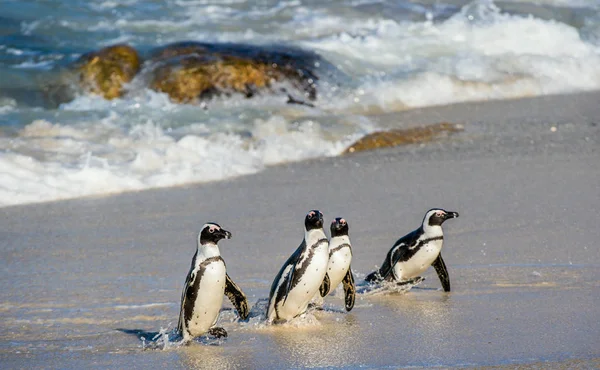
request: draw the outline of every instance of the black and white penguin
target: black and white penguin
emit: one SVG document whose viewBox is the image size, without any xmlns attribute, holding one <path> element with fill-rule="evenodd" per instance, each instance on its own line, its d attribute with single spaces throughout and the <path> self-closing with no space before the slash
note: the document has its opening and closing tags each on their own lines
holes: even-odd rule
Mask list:
<svg viewBox="0 0 600 370">
<path fill-rule="evenodd" d="M 271 287 L 268 307 L 266 317 L 269 323 L 277 323 L 284 322 L 302 314 L 306 311 L 310 301 L 315 295 L 324 281 L 328 290 L 329 280 L 326 274 L 329 257 L 328 240 L 323 230 L 323 214 L 317 210 L 312 210 L 305 216 L 305 236 L 299 247 L 289 258 L 282 267 L 273 282 Z"/>
<path fill-rule="evenodd" d="M 238 286 L 234 283 L 226 272 L 226 265 L 220 254 L 219 248 L 217 244 L 221 239 L 230 239 L 232 234 L 215 223 L 207 223 L 202 228 L 198 235 L 196 252 L 192 260 L 191 267 L 186 279 L 182 295 L 180 313 L 178 325 L 178 331 L 186 342 L 205 333 L 218 337 L 226 337 L 227 333 L 224 328 L 214 326 L 218 319 L 223 300 L 223 294 L 227 295 L 235 307 L 240 317 L 244 320 L 248 315 L 248 306 L 246 296 Z"/>
<path fill-rule="evenodd" d="M 342 218 L 336 218 L 331 224 L 330 228 L 331 234 L 331 238 L 329 242 L 329 260 L 327 270 L 327 274 L 330 280 L 328 284 L 324 281 L 320 288 L 320 293 L 323 298 L 334 290 L 341 283 L 343 283 L 345 298 L 345 309 L 350 312 L 354 305 L 356 290 L 354 282 L 354 278 L 351 270 L 352 250 L 348 232 L 349 226 L 346 220 Z"/>
<path fill-rule="evenodd" d="M 442 209 L 431 209 L 426 214 L 420 227 L 412 232 L 399 239 L 389 251 L 380 269 L 368 275 L 365 280 L 369 282 L 386 281 L 393 281 L 402 284 L 412 283 L 422 279 L 419 275 L 432 265 L 436 271 L 445 292 L 450 291 L 450 281 L 447 269 L 441 255 L 441 251 L 443 244 L 443 231 L 441 226 L 447 219 L 459 217 L 458 212 L 449 212 Z"/>
</svg>

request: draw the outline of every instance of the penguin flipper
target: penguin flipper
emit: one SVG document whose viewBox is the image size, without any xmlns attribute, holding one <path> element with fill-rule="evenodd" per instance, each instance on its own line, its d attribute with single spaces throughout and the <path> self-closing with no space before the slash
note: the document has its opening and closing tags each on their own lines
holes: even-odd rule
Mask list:
<svg viewBox="0 0 600 370">
<path fill-rule="evenodd" d="M 186 300 L 187 290 L 190 288 L 186 280 L 183 291 L 182 295 L 180 309 L 180 313 L 177 328 L 177 332 L 182 335 L 183 335 L 185 315 Z"/>
<path fill-rule="evenodd" d="M 448 272 L 446 266 L 442 257 L 441 252 L 432 264 L 437 273 L 443 288 L 445 292 L 449 292 L 451 290 L 450 285 L 450 280 Z"/>
<path fill-rule="evenodd" d="M 196 274 L 193 272 L 197 255 L 197 251 L 193 256 L 190 270 L 186 276 L 186 280 L 184 284 L 181 301 L 180 310 L 180 314 L 178 322 L 177 331 L 179 334 L 184 335 L 183 331 L 184 329 L 184 321 L 189 321 L 191 318 L 194 294 L 192 288 L 195 282 L 196 278 Z M 187 302 L 192 299 L 191 305 Z"/>
<path fill-rule="evenodd" d="M 288 260 L 282 269 L 283 271 L 287 265 L 291 265 L 291 269 L 288 275 L 287 279 L 287 283 L 285 287 L 285 291 L 283 295 L 284 298 L 283 303 L 285 304 L 289 293 L 292 289 L 296 270 L 296 266 L 299 261 L 303 251 L 306 249 L 306 242 L 304 239 L 300 245 L 297 249 Z"/>
<path fill-rule="evenodd" d="M 286 301 L 289 293 L 292 288 L 292 284 L 294 277 L 295 274 L 296 264 L 292 265 L 291 269 L 287 278 L 285 289 L 283 296 L 284 297 L 283 301 L 284 305 Z"/>
<path fill-rule="evenodd" d="M 226 276 L 226 283 L 224 293 L 229 299 L 235 307 L 241 319 L 244 320 L 249 316 L 248 304 L 246 296 L 241 289 L 233 281 L 227 273 Z"/>
<path fill-rule="evenodd" d="M 329 292 L 330 290 L 330 279 L 328 274 L 326 273 L 319 289 L 319 290 L 321 297 L 325 297 Z"/>
<path fill-rule="evenodd" d="M 405 259 L 404 256 L 407 251 L 406 244 L 402 243 L 396 245 L 389 251 L 387 256 L 379 271 L 380 280 L 391 280 L 388 278 L 393 271 L 394 266 L 400 261 Z"/>
<path fill-rule="evenodd" d="M 350 266 L 347 272 L 342 281 L 345 294 L 345 307 L 348 312 L 351 311 L 354 305 L 355 301 L 356 288 L 355 287 L 354 278 Z"/>
</svg>

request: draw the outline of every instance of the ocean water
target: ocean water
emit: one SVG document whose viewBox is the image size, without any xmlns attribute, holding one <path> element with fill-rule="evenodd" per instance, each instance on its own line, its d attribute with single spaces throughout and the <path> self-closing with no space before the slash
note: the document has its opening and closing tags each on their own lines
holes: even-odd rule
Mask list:
<svg viewBox="0 0 600 370">
<path fill-rule="evenodd" d="M 269 165 L 318 157 L 339 155 L 351 142 L 378 128 L 371 118 L 378 114 L 456 102 L 525 97 L 600 89 L 600 3 L 596 0 L 559 0 L 461 1 L 457 0 L 371 1 L 367 0 L 319 2 L 294 0 L 248 1 L 172 0 L 38 1 L 8 0 L 0 3 L 0 206 L 4 206 L 218 180 L 259 172 Z M 321 76 L 315 107 L 286 104 L 287 97 L 266 94 L 250 99 L 239 96 L 212 99 L 207 106 L 174 104 L 163 94 L 141 88 L 125 97 L 109 101 L 93 95 L 78 95 L 74 100 L 55 105 L 45 101 L 42 85 L 54 73 L 86 52 L 117 43 L 127 43 L 143 51 L 177 41 L 196 41 L 251 44 L 261 46 L 282 45 L 314 51 L 335 68 L 335 74 Z"/>
<path fill-rule="evenodd" d="M 174 189 L 165 194 L 148 193 L 1 209 L 0 255 L 3 262 L 0 272 L 0 361 L 3 369 L 302 369 L 309 368 L 346 369 L 484 368 L 497 369 L 597 369 L 600 365 L 600 250 L 596 247 L 600 232 L 593 217 L 580 217 L 599 206 L 597 156 L 544 155 L 509 157 L 510 147 L 503 152 L 466 160 L 450 148 L 447 160 L 392 161 L 373 165 L 372 157 L 340 160 L 341 166 L 317 162 L 273 170 L 241 181 L 207 184 L 200 190 L 196 187 Z M 346 314 L 341 289 L 325 299 L 324 311 L 314 311 L 285 325 L 266 325 L 262 316 L 274 276 L 302 239 L 302 216 L 307 202 L 317 202 L 328 220 L 342 213 L 349 221 L 353 252 L 352 268 L 357 286 L 356 306 Z M 226 341 L 203 337 L 188 346 L 181 346 L 172 330 L 177 324 L 182 287 L 194 252 L 197 227 L 209 217 L 233 232 L 233 238 L 219 243 L 230 276 L 247 294 L 251 318 L 239 322 L 226 296 L 218 324 L 230 333 Z M 419 225 L 427 203 L 455 205 L 462 216 L 444 225 L 444 256 L 452 284 L 452 293 L 444 294 L 434 268 L 423 273 L 425 281 L 408 292 L 364 289 L 364 277 L 380 264 L 394 241 Z M 336 186 L 323 187 L 321 180 L 329 175 Z M 344 163 L 362 163 L 349 173 Z"/>
</svg>

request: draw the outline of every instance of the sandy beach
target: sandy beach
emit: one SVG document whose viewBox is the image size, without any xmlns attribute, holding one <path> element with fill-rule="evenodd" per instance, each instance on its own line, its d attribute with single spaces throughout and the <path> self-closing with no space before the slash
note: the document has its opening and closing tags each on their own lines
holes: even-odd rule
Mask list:
<svg viewBox="0 0 600 370">
<path fill-rule="evenodd" d="M 5 369 L 206 368 L 384 368 L 459 367 L 592 369 L 600 367 L 600 231 L 597 218 L 600 200 L 600 92 L 435 107 L 373 117 L 382 127 L 422 125 L 447 121 L 464 125 L 464 131 L 437 141 L 271 167 L 260 173 L 212 183 L 4 208 L 0 209 L 1 302 L 0 309 L 0 361 Z M 434 270 L 428 270 L 423 283 L 406 294 L 358 296 L 354 310 L 345 314 L 340 296 L 326 298 L 326 311 L 314 313 L 318 322 L 297 327 L 265 327 L 257 322 L 237 323 L 230 309 L 222 313 L 221 321 L 230 337 L 219 345 L 194 344 L 184 348 L 142 350 L 142 342 L 132 332 L 154 332 L 177 324 L 180 294 L 194 250 L 197 231 L 207 221 L 216 221 L 234 234 L 220 245 L 230 276 L 243 288 L 252 304 L 268 296 L 269 287 L 280 266 L 297 247 L 303 237 L 302 220 L 308 209 L 320 209 L 327 224 L 338 215 L 348 219 L 353 247 L 353 270 L 358 281 L 380 264 L 395 239 L 418 227 L 426 210 L 434 207 L 460 212 L 460 218 L 446 222 L 443 254 L 451 279 L 453 292 L 443 293 Z"/>
</svg>

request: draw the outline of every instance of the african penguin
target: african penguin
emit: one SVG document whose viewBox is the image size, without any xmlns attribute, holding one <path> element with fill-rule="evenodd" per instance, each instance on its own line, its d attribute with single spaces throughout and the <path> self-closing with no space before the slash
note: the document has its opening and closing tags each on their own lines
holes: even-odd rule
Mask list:
<svg viewBox="0 0 600 370">
<path fill-rule="evenodd" d="M 328 290 L 329 279 L 326 274 L 329 255 L 328 247 L 329 243 L 323 229 L 323 214 L 317 210 L 312 210 L 305 216 L 305 234 L 302 243 L 283 265 L 273 282 L 271 287 L 268 307 L 266 317 L 268 323 L 279 323 L 284 322 L 304 313 L 307 309 L 309 302 L 318 291 L 324 280 Z"/>
<path fill-rule="evenodd" d="M 421 279 L 420 275 L 432 264 L 437 273 L 445 292 L 450 291 L 450 279 L 444 262 L 441 255 L 441 251 L 443 243 L 443 231 L 441 226 L 445 220 L 459 216 L 457 212 L 449 212 L 442 209 L 430 209 L 426 214 L 420 227 L 412 232 L 399 239 L 389 251 L 380 269 L 368 275 L 365 280 L 369 282 L 386 281 L 395 281 L 402 285 L 415 282 Z"/>
<path fill-rule="evenodd" d="M 352 251 L 348 232 L 349 226 L 346 220 L 342 218 L 336 218 L 331 224 L 330 228 L 331 234 L 331 238 L 329 242 L 329 260 L 327 270 L 327 274 L 330 280 L 328 287 L 325 281 L 320 288 L 320 293 L 323 298 L 335 289 L 341 283 L 343 283 L 345 298 L 345 309 L 350 312 L 354 305 L 356 291 L 353 277 L 350 265 L 352 258 Z"/>
<path fill-rule="evenodd" d="M 214 326 L 218 319 L 223 300 L 223 295 L 226 294 L 235 307 L 240 317 L 244 320 L 248 315 L 248 308 L 246 296 L 238 286 L 234 283 L 226 272 L 226 265 L 220 254 L 219 248 L 217 244 L 221 239 L 230 239 L 232 234 L 215 223 L 207 223 L 202 228 L 198 235 L 196 252 L 192 260 L 191 267 L 186 279 L 182 295 L 180 313 L 178 325 L 178 331 L 186 342 L 195 337 L 208 333 L 217 337 L 227 337 L 227 332 L 223 328 Z"/>
</svg>

